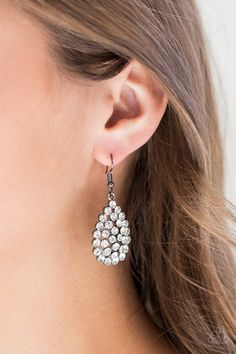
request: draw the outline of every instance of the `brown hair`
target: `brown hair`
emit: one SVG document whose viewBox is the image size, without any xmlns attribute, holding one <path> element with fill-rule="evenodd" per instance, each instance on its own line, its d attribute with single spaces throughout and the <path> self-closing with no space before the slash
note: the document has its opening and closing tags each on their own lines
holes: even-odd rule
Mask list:
<svg viewBox="0 0 236 354">
<path fill-rule="evenodd" d="M 176 349 L 183 353 L 236 353 L 236 328 L 234 302 L 235 298 L 235 272 L 232 249 L 235 244 L 233 229 L 236 220 L 232 205 L 224 197 L 223 152 L 204 36 L 198 10 L 194 0 L 140 0 L 124 1 L 104 0 L 100 1 L 82 0 L 65 1 L 23 0 L 15 2 L 25 11 L 36 18 L 47 30 L 50 53 L 61 70 L 69 76 L 89 80 L 105 80 L 117 74 L 134 58 L 144 65 L 153 78 L 168 93 L 169 103 L 159 127 L 147 143 L 138 150 L 129 190 L 126 208 L 132 231 L 132 238 L 129 267 L 142 302 L 152 319 L 163 331 Z"/>
</svg>

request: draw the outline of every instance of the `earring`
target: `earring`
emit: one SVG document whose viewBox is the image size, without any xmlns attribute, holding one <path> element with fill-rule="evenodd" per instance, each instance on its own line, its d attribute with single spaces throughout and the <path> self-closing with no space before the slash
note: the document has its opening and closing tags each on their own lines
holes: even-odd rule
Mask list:
<svg viewBox="0 0 236 354">
<path fill-rule="evenodd" d="M 93 238 L 92 239 L 93 253 L 96 257 L 97 262 L 107 265 L 117 265 L 120 261 L 124 261 L 129 250 L 129 244 L 131 240 L 130 233 L 129 223 L 125 215 L 124 211 L 122 211 L 121 207 L 117 205 L 115 193 L 113 191 L 114 185 L 112 173 L 113 167 L 113 157 L 111 153 L 111 167 L 109 171 L 107 165 L 105 173 L 107 175 L 108 197 L 107 205 L 103 209 L 102 213 L 99 214 L 98 219 L 95 226 L 95 229 L 92 234 Z"/>
</svg>

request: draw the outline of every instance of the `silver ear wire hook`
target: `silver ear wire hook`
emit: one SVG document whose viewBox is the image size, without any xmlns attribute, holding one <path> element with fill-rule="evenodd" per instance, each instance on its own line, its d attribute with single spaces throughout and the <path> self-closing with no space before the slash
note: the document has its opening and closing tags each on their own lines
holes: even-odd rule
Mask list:
<svg viewBox="0 0 236 354">
<path fill-rule="evenodd" d="M 111 154 L 110 153 L 111 161 L 111 167 L 109 171 L 108 170 L 108 166 L 106 166 L 105 174 L 109 173 L 107 172 L 111 173 L 114 167 L 113 159 L 113 155 Z"/>
<path fill-rule="evenodd" d="M 111 160 L 111 166 L 110 170 L 108 170 L 108 166 L 106 166 L 106 169 L 105 174 L 107 174 L 107 183 L 109 190 L 109 198 L 114 198 L 115 196 L 113 192 L 114 183 L 113 180 L 112 171 L 114 167 L 113 156 L 114 155 L 110 154 Z"/>
</svg>

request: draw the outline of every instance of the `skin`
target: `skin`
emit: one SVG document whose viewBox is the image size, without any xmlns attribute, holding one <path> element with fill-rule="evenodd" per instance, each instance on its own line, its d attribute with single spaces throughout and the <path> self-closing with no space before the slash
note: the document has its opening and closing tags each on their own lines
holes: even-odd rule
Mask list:
<svg viewBox="0 0 236 354">
<path fill-rule="evenodd" d="M 27 354 L 128 353 L 133 351 L 137 354 L 146 353 L 174 353 L 167 341 L 153 324 L 140 304 L 125 262 L 110 267 L 97 263 L 91 251 L 91 234 L 98 215 L 106 202 L 107 191 L 105 171 L 105 165 L 110 165 L 110 153 L 114 153 L 114 176 L 116 196 L 121 205 L 125 194 L 125 185 L 135 153 L 151 136 L 158 126 L 167 105 L 167 96 L 157 85 L 152 86 L 144 67 L 134 59 L 127 68 L 114 78 L 98 83 L 71 81 L 60 73 L 48 55 L 46 39 L 39 27 L 6 2 L 2 2 L 0 8 L 0 191 L 1 198 L 0 209 L 0 342 L 1 354 Z M 109 128 L 104 127 L 109 120 L 113 122 Z"/>
</svg>

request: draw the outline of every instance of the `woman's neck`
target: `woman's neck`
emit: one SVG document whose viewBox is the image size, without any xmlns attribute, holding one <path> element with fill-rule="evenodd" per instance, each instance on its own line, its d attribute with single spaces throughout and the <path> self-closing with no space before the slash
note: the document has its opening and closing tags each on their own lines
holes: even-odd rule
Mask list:
<svg viewBox="0 0 236 354">
<path fill-rule="evenodd" d="M 97 263 L 92 253 L 88 229 L 81 234 L 64 234 L 47 237 L 33 237 L 19 244 L 18 248 L 1 255 L 0 268 L 0 281 L 1 285 L 0 300 L 0 344 L 1 352 L 5 354 L 21 354 L 25 353 L 36 354 L 48 353 L 53 354 L 96 353 L 105 352 L 109 349 L 109 353 L 127 353 L 129 346 L 134 350 L 134 346 L 141 342 L 150 329 L 146 315 L 142 310 L 125 263 L 115 266 L 107 266 Z"/>
</svg>

